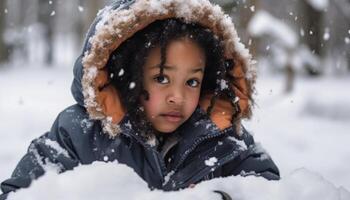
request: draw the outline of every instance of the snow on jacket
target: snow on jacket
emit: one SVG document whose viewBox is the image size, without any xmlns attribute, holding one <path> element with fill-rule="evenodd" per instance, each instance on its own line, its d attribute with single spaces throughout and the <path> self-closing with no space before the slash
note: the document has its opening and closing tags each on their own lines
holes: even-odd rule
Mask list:
<svg viewBox="0 0 350 200">
<path fill-rule="evenodd" d="M 5 199 L 8 193 L 23 188 L 29 187 L 30 183 L 44 174 L 46 170 L 53 168 L 61 173 L 74 168 L 81 164 L 89 164 L 95 161 L 111 161 L 116 160 L 129 166 L 153 188 L 167 190 L 177 190 L 199 182 L 217 177 L 235 175 L 251 175 L 262 176 L 270 180 L 279 180 L 279 170 L 266 152 L 258 145 L 240 123 L 241 119 L 249 118 L 251 114 L 252 96 L 254 88 L 255 74 L 250 54 L 240 42 L 231 19 L 223 13 L 219 6 L 212 5 L 208 0 L 124 0 L 115 2 L 101 11 L 93 23 L 87 35 L 82 53 L 76 61 L 74 68 L 74 78 L 71 90 L 77 104 L 69 107 L 59 114 L 50 131 L 33 141 L 29 147 L 27 153 L 18 164 L 10 178 L 1 184 L 2 193 L 0 200 Z M 154 141 L 150 141 L 135 132 L 130 124 L 129 117 L 118 96 L 118 92 L 113 86 L 101 87 L 109 80 L 105 66 L 111 53 L 125 40 L 154 21 L 169 18 L 178 18 L 188 22 L 195 22 L 211 29 L 224 43 L 225 59 L 234 59 L 236 64 L 231 73 L 236 79 L 230 84 L 239 98 L 239 104 L 241 111 L 236 124 L 231 124 L 232 109 L 231 102 L 223 100 L 217 100 L 210 117 L 204 111 L 208 106 L 212 94 L 202 97 L 196 110 L 188 121 L 178 128 L 174 134 L 175 141 L 164 151 L 158 151 Z"/>
</svg>

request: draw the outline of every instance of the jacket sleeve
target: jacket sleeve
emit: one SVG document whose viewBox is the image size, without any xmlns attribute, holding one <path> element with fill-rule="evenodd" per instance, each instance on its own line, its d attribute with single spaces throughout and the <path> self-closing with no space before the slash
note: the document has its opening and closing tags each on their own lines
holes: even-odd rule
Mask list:
<svg viewBox="0 0 350 200">
<path fill-rule="evenodd" d="M 0 196 L 0 200 L 6 199 L 9 193 L 17 190 L 21 188 L 27 188 L 33 180 L 38 178 L 44 174 L 46 170 L 55 170 L 59 173 L 72 169 L 79 164 L 79 159 L 75 151 L 75 149 L 72 143 L 71 137 L 66 128 L 64 128 L 64 121 L 67 121 L 67 113 L 64 111 L 59 114 L 50 131 L 38 138 L 32 141 L 26 153 L 17 165 L 10 178 L 1 183 L 1 189 L 3 193 Z M 70 115 L 71 121 L 76 116 Z M 70 109 L 74 111 L 71 107 Z"/>
<path fill-rule="evenodd" d="M 243 133 L 240 139 L 244 141 L 247 149 L 240 155 L 238 159 L 235 160 L 224 165 L 222 169 L 222 176 L 239 175 L 243 176 L 247 176 L 251 175 L 263 177 L 268 180 L 280 180 L 280 174 L 278 168 L 268 153 L 263 148 L 260 143 L 256 143 L 252 135 L 251 136 L 243 126 Z"/>
</svg>

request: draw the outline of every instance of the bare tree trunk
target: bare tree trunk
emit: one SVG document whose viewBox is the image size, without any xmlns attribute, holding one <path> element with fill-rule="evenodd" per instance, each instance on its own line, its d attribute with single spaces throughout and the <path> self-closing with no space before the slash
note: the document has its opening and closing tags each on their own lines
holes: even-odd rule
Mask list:
<svg viewBox="0 0 350 200">
<path fill-rule="evenodd" d="M 52 1 L 52 4 L 49 4 L 47 0 L 39 0 L 39 21 L 44 27 L 44 35 L 46 44 L 48 48 L 45 57 L 45 61 L 47 65 L 48 66 L 52 66 L 53 60 L 54 41 L 53 37 L 54 31 L 54 20 L 55 14 L 54 16 L 55 11 L 56 1 Z"/>
<path fill-rule="evenodd" d="M 308 45 L 308 46 L 312 52 L 320 58 L 324 56 L 322 35 L 323 31 L 322 29 L 324 24 L 324 12 L 322 11 L 317 10 L 310 5 L 306 0 L 302 0 L 304 1 L 301 1 L 301 10 L 302 12 L 300 16 L 302 21 L 303 29 L 305 33 L 303 38 L 303 42 Z M 322 72 L 320 70 L 307 65 L 306 68 L 307 71 L 310 76 L 316 76 L 321 75 Z"/>
<path fill-rule="evenodd" d="M 1 62 L 5 62 L 8 60 L 9 54 L 7 46 L 4 41 L 3 38 L 4 33 L 5 33 L 6 26 L 5 19 L 6 21 L 6 16 L 5 9 L 6 1 L 4 0 L 0 0 L 0 64 Z"/>
<path fill-rule="evenodd" d="M 289 93 L 293 91 L 295 79 L 295 71 L 293 67 L 290 63 L 291 62 L 289 62 L 286 67 L 285 69 L 286 73 L 286 82 L 285 93 Z"/>
<path fill-rule="evenodd" d="M 249 36 L 249 38 L 243 38 L 244 42 L 249 45 L 249 49 L 253 57 L 256 58 L 257 56 L 257 52 L 259 45 L 259 38 L 252 39 L 247 30 L 248 25 L 255 13 L 259 9 L 261 5 L 259 0 L 250 0 L 249 3 L 246 4 L 245 12 L 241 12 L 240 15 L 240 25 L 241 27 L 245 32 L 246 33 L 241 36 Z"/>
</svg>

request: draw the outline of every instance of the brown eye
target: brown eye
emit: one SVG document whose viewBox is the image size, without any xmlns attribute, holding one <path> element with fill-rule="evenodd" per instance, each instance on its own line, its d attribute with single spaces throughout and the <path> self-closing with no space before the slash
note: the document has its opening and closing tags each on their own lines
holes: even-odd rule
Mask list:
<svg viewBox="0 0 350 200">
<path fill-rule="evenodd" d="M 187 81 L 187 85 L 189 85 L 191 87 L 198 87 L 200 83 L 198 80 L 194 79 L 191 79 Z"/>
<path fill-rule="evenodd" d="M 159 75 L 155 77 L 154 80 L 159 83 L 161 84 L 165 84 L 169 83 L 169 79 L 165 76 L 161 75 Z"/>
</svg>

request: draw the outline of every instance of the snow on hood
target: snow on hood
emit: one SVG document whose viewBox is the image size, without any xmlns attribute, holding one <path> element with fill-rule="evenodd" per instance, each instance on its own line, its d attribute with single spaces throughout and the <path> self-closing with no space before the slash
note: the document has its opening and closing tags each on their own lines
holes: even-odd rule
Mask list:
<svg viewBox="0 0 350 200">
<path fill-rule="evenodd" d="M 99 12 L 87 35 L 82 54 L 76 61 L 74 72 L 75 77 L 72 87 L 72 92 L 74 97 L 80 105 L 83 105 L 87 110 L 91 119 L 101 120 L 104 130 L 109 136 L 114 137 L 118 135 L 120 131 L 118 124 L 123 117 L 126 111 L 122 105 L 116 89 L 112 86 L 103 87 L 108 81 L 107 71 L 105 67 L 110 55 L 119 45 L 138 31 L 144 28 L 156 20 L 161 20 L 171 18 L 177 18 L 187 22 L 191 22 L 198 23 L 212 30 L 223 42 L 224 46 L 225 58 L 234 60 L 236 65 L 231 72 L 235 79 L 230 85 L 234 90 L 239 99 L 239 104 L 242 111 L 237 122 L 239 127 L 240 119 L 251 117 L 252 96 L 256 74 L 254 68 L 254 63 L 249 52 L 241 42 L 230 17 L 224 13 L 218 5 L 213 5 L 207 0 L 124 0 L 122 1 L 116 1 Z M 213 109 L 211 116 L 212 121 L 221 129 L 231 126 L 232 107 L 230 102 L 223 100 L 218 100 Z M 211 95 L 200 98 L 200 105 L 204 110 L 208 107 Z"/>
</svg>

